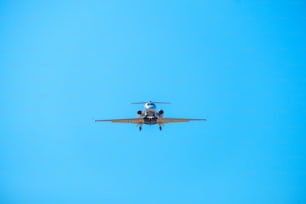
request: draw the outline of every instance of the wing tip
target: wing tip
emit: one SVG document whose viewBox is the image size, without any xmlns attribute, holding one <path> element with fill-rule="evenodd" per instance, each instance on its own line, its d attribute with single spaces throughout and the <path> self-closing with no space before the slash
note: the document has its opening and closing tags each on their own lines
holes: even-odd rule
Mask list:
<svg viewBox="0 0 306 204">
<path fill-rule="evenodd" d="M 111 122 L 111 120 L 95 120 L 95 122 Z"/>
</svg>

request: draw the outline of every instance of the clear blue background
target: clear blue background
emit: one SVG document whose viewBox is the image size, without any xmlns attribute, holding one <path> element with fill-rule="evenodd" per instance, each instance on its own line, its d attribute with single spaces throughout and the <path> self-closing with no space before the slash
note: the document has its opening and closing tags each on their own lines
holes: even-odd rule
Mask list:
<svg viewBox="0 0 306 204">
<path fill-rule="evenodd" d="M 195 203 L 284 203 L 288 204 L 305 203 L 306 175 L 306 104 L 306 61 L 305 0 L 267 0 L 161 1 L 114 0 L 100 1 L 13 1 L 3 0 L 0 5 L 0 115 L 0 199 L 3 204 L 64 203 Z M 206 117 L 209 121 L 166 125 L 161 133 L 156 126 L 145 126 L 141 134 L 135 125 L 104 123 L 94 123 L 93 119 L 102 119 L 134 117 L 142 105 L 129 105 L 128 102 L 145 100 L 171 101 L 172 105 L 160 105 L 167 117 Z"/>
</svg>

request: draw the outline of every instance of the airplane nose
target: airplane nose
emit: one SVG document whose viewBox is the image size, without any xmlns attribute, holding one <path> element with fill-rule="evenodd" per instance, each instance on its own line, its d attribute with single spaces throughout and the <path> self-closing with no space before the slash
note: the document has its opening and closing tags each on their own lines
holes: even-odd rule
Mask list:
<svg viewBox="0 0 306 204">
<path fill-rule="evenodd" d="M 146 109 L 155 109 L 156 108 L 155 104 L 150 103 L 146 103 L 145 106 Z"/>
</svg>

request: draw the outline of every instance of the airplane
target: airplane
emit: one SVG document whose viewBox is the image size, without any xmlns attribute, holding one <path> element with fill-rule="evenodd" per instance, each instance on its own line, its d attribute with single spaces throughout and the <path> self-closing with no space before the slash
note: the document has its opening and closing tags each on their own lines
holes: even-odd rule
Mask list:
<svg viewBox="0 0 306 204">
<path fill-rule="evenodd" d="M 149 101 L 147 102 L 134 102 L 130 104 L 144 104 L 144 111 L 138 110 L 137 113 L 137 118 L 114 119 L 108 120 L 95 120 L 95 122 L 103 122 L 124 123 L 130 123 L 135 124 L 139 126 L 139 130 L 141 131 L 144 124 L 149 125 L 158 125 L 160 130 L 162 130 L 162 125 L 170 123 L 184 122 L 195 121 L 206 121 L 206 119 L 199 119 L 179 118 L 164 118 L 164 111 L 162 110 L 156 111 L 156 105 L 154 104 L 171 104 L 167 102 L 155 102 Z"/>
</svg>

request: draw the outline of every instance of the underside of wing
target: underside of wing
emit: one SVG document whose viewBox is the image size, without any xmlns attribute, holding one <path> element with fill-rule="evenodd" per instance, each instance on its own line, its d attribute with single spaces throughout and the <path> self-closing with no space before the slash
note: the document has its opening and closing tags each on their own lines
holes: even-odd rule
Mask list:
<svg viewBox="0 0 306 204">
<path fill-rule="evenodd" d="M 176 123 L 181 122 L 199 121 L 206 121 L 206 119 L 196 119 L 180 118 L 159 118 L 157 121 L 158 124 Z"/>
<path fill-rule="evenodd" d="M 145 121 L 141 118 L 129 118 L 127 119 L 121 119 L 105 120 L 95 120 L 95 122 L 106 122 L 121 123 L 126 123 L 139 124 L 143 124 L 144 122 Z"/>
</svg>

